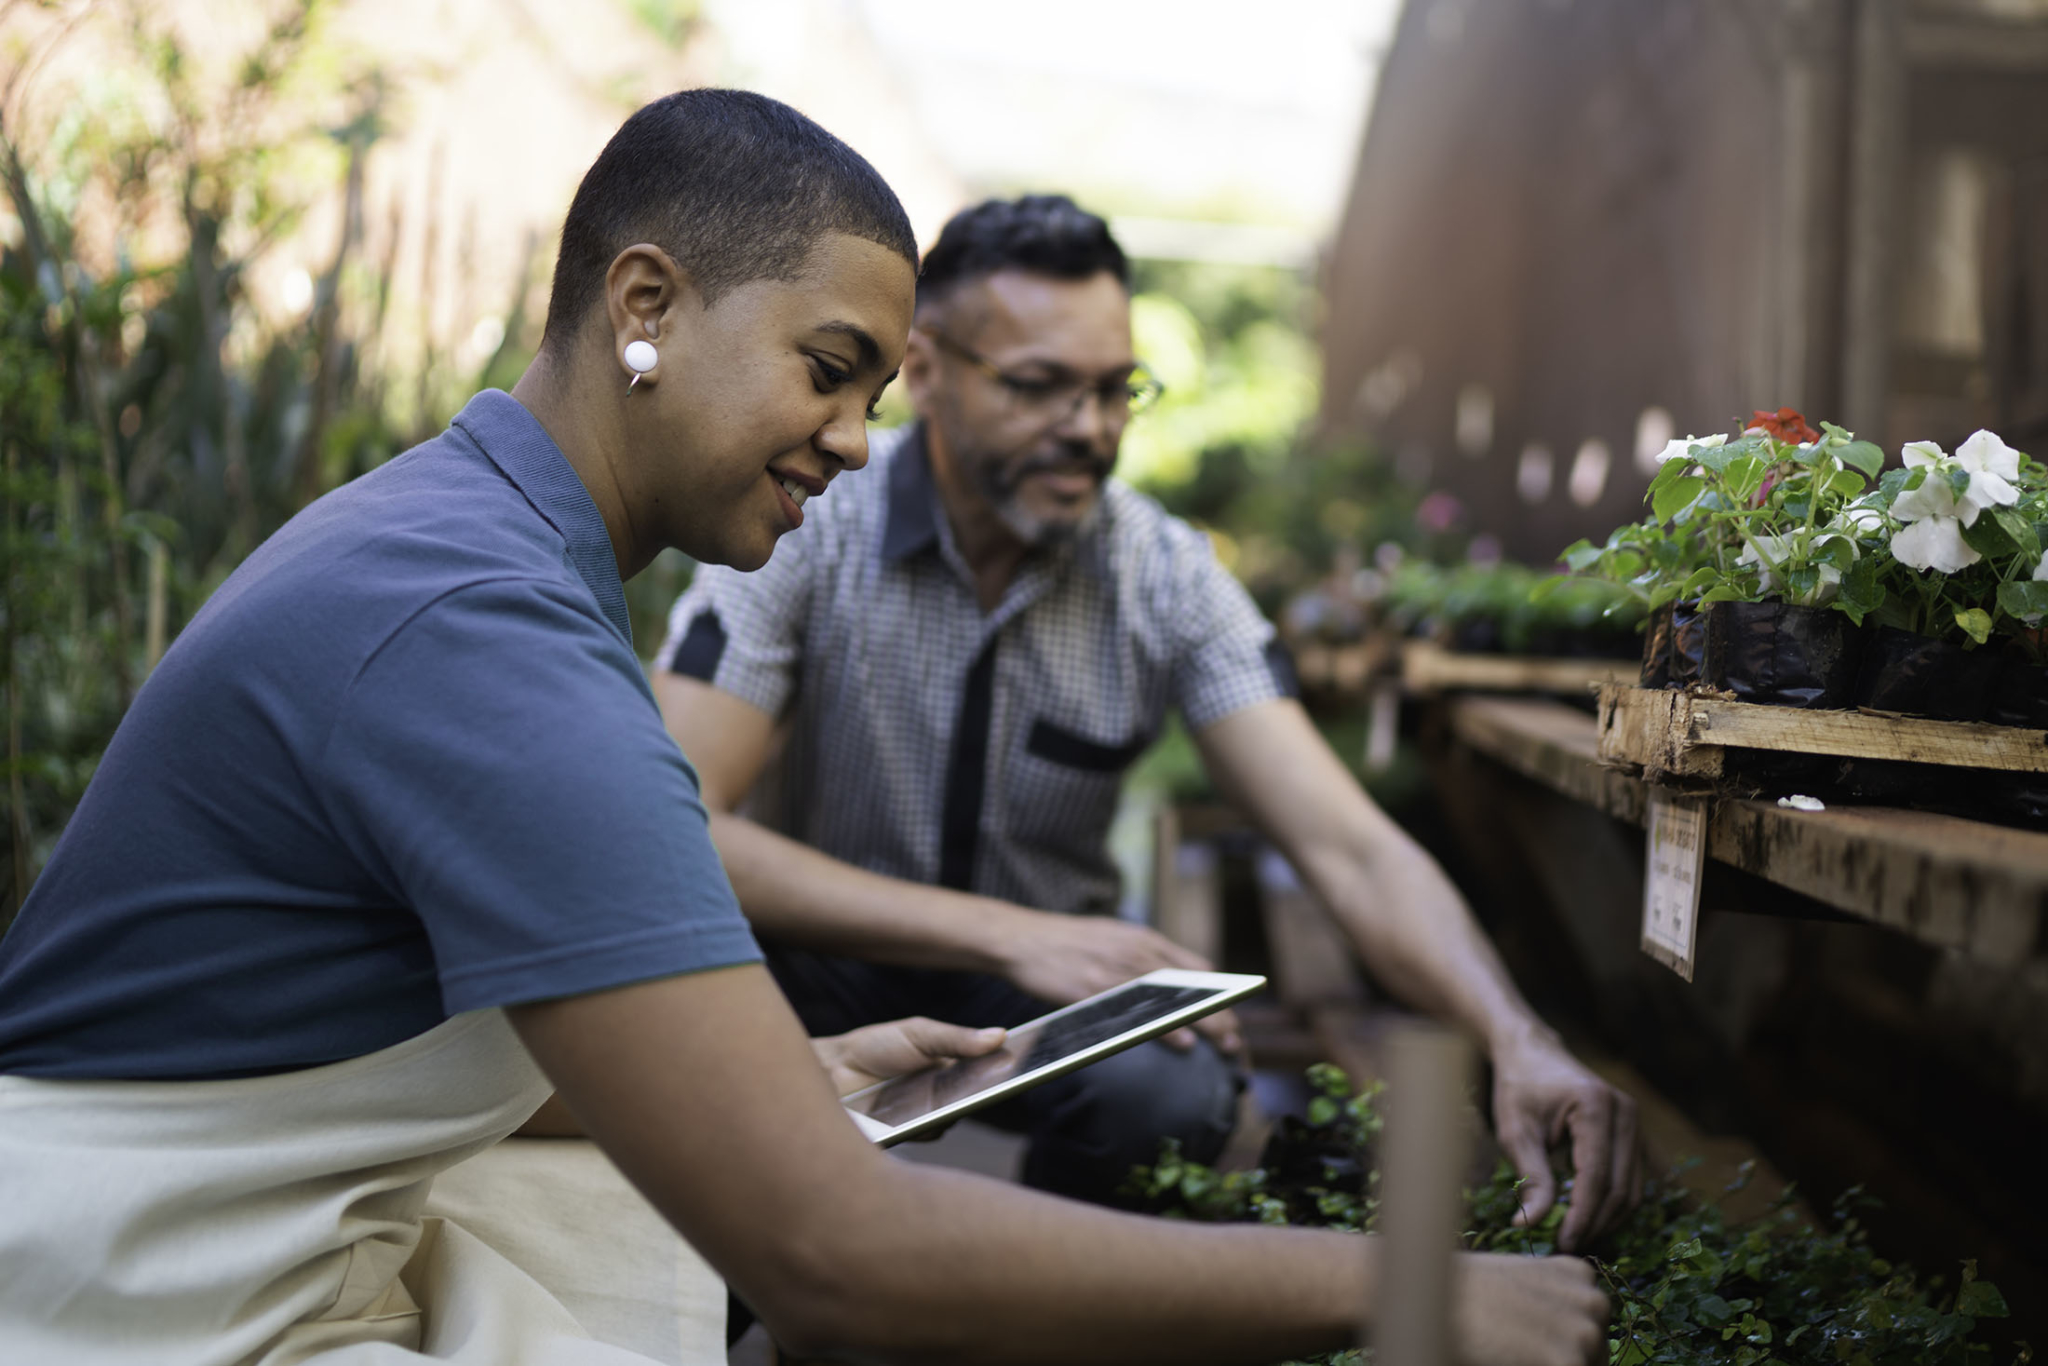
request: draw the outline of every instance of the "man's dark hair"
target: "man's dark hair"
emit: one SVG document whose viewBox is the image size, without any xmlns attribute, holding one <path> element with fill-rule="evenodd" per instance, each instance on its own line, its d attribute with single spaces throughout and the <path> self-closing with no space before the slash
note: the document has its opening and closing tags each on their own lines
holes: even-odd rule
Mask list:
<svg viewBox="0 0 2048 1366">
<path fill-rule="evenodd" d="M 1128 289 L 1131 280 L 1128 262 L 1104 219 L 1081 208 L 1065 195 L 1028 195 L 1013 200 L 991 199 L 955 214 L 926 255 L 918 283 L 918 304 L 930 303 L 958 285 L 1010 268 L 1064 279 L 1079 280 L 1107 271 Z"/>
<path fill-rule="evenodd" d="M 659 246 L 688 272 L 708 304 L 731 288 L 761 278 L 788 280 L 798 277 L 819 237 L 836 232 L 863 238 L 895 251 L 916 266 L 916 237 L 894 192 L 866 160 L 822 127 L 787 105 L 753 92 L 694 88 L 669 95 L 636 111 L 613 136 L 578 187 L 564 225 L 549 304 L 547 336 L 572 333 L 598 299 L 611 264 L 624 248 L 644 241 Z"/>
</svg>

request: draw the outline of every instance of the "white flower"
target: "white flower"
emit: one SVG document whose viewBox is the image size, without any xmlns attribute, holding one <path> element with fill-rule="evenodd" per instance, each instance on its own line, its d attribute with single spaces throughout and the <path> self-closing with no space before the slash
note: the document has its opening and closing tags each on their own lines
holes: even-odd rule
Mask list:
<svg viewBox="0 0 2048 1366">
<path fill-rule="evenodd" d="M 2019 493 L 2011 481 L 2018 478 L 2019 453 L 1991 432 L 1981 429 L 1965 441 L 1952 458 L 1930 440 L 1908 443 L 1901 451 L 1907 468 L 1928 468 L 1926 488 L 1939 479 L 1946 483 L 1948 473 L 1960 470 L 1969 476 L 1967 488 L 1955 502 L 1955 514 L 1965 526 L 1973 525 L 1981 511 L 1993 506 L 2010 506 L 2018 501 Z"/>
<path fill-rule="evenodd" d="M 1751 564 L 1759 567 L 1762 592 L 1784 592 L 1787 586 L 1779 574 L 1773 571 L 1772 565 L 1783 567 L 1796 548 L 1794 538 L 1756 534 L 1744 547 L 1737 560 L 1737 564 Z M 1842 570 L 1831 562 L 1822 559 L 1813 566 L 1818 572 L 1818 582 L 1807 595 L 1793 599 L 1798 606 L 1823 606 L 1834 597 L 1842 577 Z M 1833 536 L 1823 536 L 1814 543 L 1812 551 L 1817 554 Z"/>
<path fill-rule="evenodd" d="M 1689 456 L 1692 448 L 1696 446 L 1712 448 L 1722 446 L 1727 439 L 1725 434 L 1717 434 L 1702 438 L 1690 436 L 1682 438 L 1675 438 L 1668 442 L 1658 458 L 1660 464 L 1664 462 Z"/>
<path fill-rule="evenodd" d="M 1865 503 L 1859 503 L 1845 507 L 1829 525 L 1829 529 L 1852 538 L 1882 532 L 1888 523 L 1882 507 Z"/>
<path fill-rule="evenodd" d="M 1892 517 L 1906 524 L 1891 540 L 1890 547 L 1896 560 L 1919 570 L 1933 569 L 1945 574 L 1954 573 L 1978 561 L 1982 557 L 1964 541 L 1961 532 L 1967 521 L 1974 521 L 1976 509 L 1970 509 L 1967 518 L 1962 517 L 1952 489 L 1940 468 L 1931 468 L 1919 487 L 1898 494 L 1891 507 Z M 1912 462 L 1912 447 L 1908 448 L 1907 460 Z"/>
<path fill-rule="evenodd" d="M 1955 463 L 1970 473 L 1970 484 L 1962 498 L 1979 509 L 1996 505 L 2009 506 L 2017 503 L 2019 494 L 2012 481 L 2019 477 L 2019 453 L 1989 431 L 1980 429 L 1962 443 L 1955 455 Z M 1974 522 L 1974 515 L 1964 516 L 1966 525 Z"/>
</svg>

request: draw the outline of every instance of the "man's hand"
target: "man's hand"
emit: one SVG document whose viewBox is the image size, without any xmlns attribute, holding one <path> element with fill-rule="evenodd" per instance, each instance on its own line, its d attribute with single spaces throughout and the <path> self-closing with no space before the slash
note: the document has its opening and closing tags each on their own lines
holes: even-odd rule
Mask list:
<svg viewBox="0 0 2048 1366">
<path fill-rule="evenodd" d="M 1558 1185 L 1549 1165 L 1548 1148 L 1569 1136 L 1574 1177 L 1572 1200 L 1558 1239 L 1561 1249 L 1575 1250 L 1636 1206 L 1640 1198 L 1639 1165 L 1635 1102 L 1584 1068 L 1553 1038 L 1538 1038 L 1511 1050 L 1499 1050 L 1495 1059 L 1494 1115 L 1499 1143 L 1524 1180 L 1522 1211 L 1516 1222 L 1532 1225 L 1544 1217 L 1556 1199 Z"/>
<path fill-rule="evenodd" d="M 1465 1366 L 1597 1366 L 1607 1360 L 1606 1328 L 1611 1310 L 1607 1298 L 1596 1286 L 1591 1265 L 1577 1258 L 1465 1253 L 1458 1258 L 1454 1283 L 1453 1332 L 1457 1360 Z"/>
<path fill-rule="evenodd" d="M 1024 992 L 1055 1005 L 1069 1005 L 1159 968 L 1212 971 L 1209 961 L 1147 927 L 1102 916 L 1022 911 L 1002 950 L 1003 975 Z M 1166 1036 L 1166 1042 L 1181 1049 L 1191 1047 L 1197 1030 L 1227 1055 L 1236 1055 L 1242 1046 L 1235 1014 L 1224 1010 L 1203 1018 L 1191 1030 L 1183 1029 Z"/>
<path fill-rule="evenodd" d="M 1007 1032 L 999 1027 L 976 1029 L 947 1024 L 921 1016 L 869 1026 L 836 1036 L 814 1038 L 811 1045 L 830 1076 L 837 1095 L 844 1096 L 884 1080 L 952 1059 L 978 1057 L 993 1051 L 1001 1045 Z"/>
</svg>

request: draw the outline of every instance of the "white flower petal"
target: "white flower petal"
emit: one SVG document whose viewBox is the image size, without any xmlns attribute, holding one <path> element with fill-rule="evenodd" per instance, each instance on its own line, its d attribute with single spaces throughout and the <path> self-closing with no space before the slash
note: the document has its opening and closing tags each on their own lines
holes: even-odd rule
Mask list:
<svg viewBox="0 0 2048 1366">
<path fill-rule="evenodd" d="M 1963 501 L 1972 504 L 1981 509 L 1996 505 L 2009 506 L 2018 502 L 2019 491 L 1996 472 L 1988 470 L 1972 471 L 1969 485 L 1963 496 Z"/>
<path fill-rule="evenodd" d="M 1930 441 L 1917 441 L 1905 445 L 1902 449 L 1902 459 L 1907 468 L 1915 468 L 1932 464 L 1945 459 L 1947 454 L 1935 443 Z"/>
<path fill-rule="evenodd" d="M 1852 506 L 1843 510 L 1831 525 L 1838 527 L 1852 535 L 1868 534 L 1884 530 L 1886 524 L 1885 514 L 1880 508 L 1869 506 Z"/>
<path fill-rule="evenodd" d="M 1925 518 L 1954 516 L 1956 511 L 1953 490 L 1940 470 L 1931 470 L 1919 487 L 1901 492 L 1894 500 L 1891 507 L 1892 517 L 1903 522 L 1915 522 Z"/>
<path fill-rule="evenodd" d="M 2033 581 L 2048 581 L 2048 552 L 2044 552 L 2041 561 L 2035 568 L 2031 577 Z"/>
<path fill-rule="evenodd" d="M 1898 561 L 1916 569 L 1933 570 L 1946 574 L 1957 572 L 1980 560 L 1980 555 L 1963 540 L 1959 520 L 1949 516 L 1930 516 L 1909 525 L 1892 538 L 1891 551 Z"/>
<path fill-rule="evenodd" d="M 1963 442 L 1956 453 L 1957 460 L 1973 473 L 1986 472 L 2008 481 L 2017 479 L 2019 467 L 2019 452 L 2009 446 L 1996 434 L 1980 429 Z"/>
<path fill-rule="evenodd" d="M 1722 446 L 1727 438 L 1722 434 L 1715 434 L 1704 438 L 1689 436 L 1670 440 L 1659 454 L 1660 463 L 1689 456 L 1694 446 L 1711 448 Z"/>
</svg>

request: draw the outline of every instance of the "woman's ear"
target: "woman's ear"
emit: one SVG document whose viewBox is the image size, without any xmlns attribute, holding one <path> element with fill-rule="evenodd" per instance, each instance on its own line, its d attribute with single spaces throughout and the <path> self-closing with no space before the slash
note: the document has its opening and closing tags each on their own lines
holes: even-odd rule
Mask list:
<svg viewBox="0 0 2048 1366">
<path fill-rule="evenodd" d="M 630 386 L 658 380 L 662 346 L 680 300 L 693 289 L 687 275 L 667 253 L 657 246 L 643 243 L 626 248 L 616 256 L 605 276 L 604 299 L 613 351 Z"/>
</svg>

